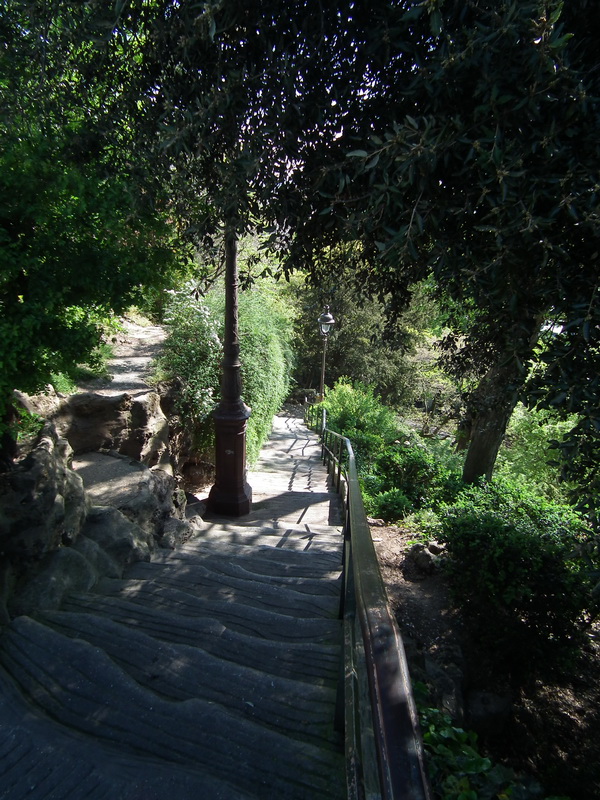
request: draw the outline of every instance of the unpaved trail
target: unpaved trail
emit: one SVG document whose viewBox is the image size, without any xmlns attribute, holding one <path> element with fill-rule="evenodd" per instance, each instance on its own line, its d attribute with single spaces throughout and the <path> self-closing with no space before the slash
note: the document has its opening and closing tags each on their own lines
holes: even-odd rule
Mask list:
<svg viewBox="0 0 600 800">
<path fill-rule="evenodd" d="M 133 395 L 143 394 L 151 388 L 147 380 L 152 372 L 152 363 L 159 355 L 167 333 L 163 326 L 141 325 L 126 317 L 122 321 L 124 330 L 116 334 L 112 340 L 114 355 L 107 363 L 106 367 L 111 379 L 97 378 L 80 384 L 79 389 L 83 391 L 89 391 L 108 396 L 126 393 Z"/>
</svg>

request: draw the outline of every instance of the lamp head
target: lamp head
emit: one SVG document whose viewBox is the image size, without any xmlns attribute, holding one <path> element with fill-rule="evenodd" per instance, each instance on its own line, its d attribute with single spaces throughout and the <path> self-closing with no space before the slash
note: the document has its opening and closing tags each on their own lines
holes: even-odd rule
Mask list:
<svg viewBox="0 0 600 800">
<path fill-rule="evenodd" d="M 318 321 L 320 331 L 323 336 L 327 336 L 330 332 L 332 328 L 335 323 L 335 320 L 329 311 L 329 307 L 330 306 L 326 305 L 322 314 L 319 316 Z"/>
</svg>

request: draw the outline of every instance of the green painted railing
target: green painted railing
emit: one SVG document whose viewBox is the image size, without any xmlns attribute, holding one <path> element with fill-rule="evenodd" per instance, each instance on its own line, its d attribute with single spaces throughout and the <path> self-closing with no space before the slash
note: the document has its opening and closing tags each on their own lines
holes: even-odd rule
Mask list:
<svg viewBox="0 0 600 800">
<path fill-rule="evenodd" d="M 345 738 L 348 796 L 352 800 L 429 800 L 431 796 L 425 772 L 422 742 L 401 635 L 390 607 L 365 513 L 358 478 L 354 454 L 350 440 L 327 428 L 325 410 L 317 406 L 306 406 L 305 420 L 321 437 L 323 459 L 336 489 L 343 496 L 345 509 L 343 589 L 340 614 L 344 624 L 343 678 L 339 685 L 336 721 Z"/>
</svg>

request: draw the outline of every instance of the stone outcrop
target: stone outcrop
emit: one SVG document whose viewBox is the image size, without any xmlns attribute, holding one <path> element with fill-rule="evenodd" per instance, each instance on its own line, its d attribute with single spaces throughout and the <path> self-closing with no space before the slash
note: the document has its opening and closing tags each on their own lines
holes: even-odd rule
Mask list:
<svg viewBox="0 0 600 800">
<path fill-rule="evenodd" d="M 0 558 L 5 559 L 35 561 L 61 546 L 73 542 L 79 534 L 86 517 L 87 503 L 82 478 L 70 469 L 69 460 L 73 452 L 66 440 L 59 436 L 51 424 L 46 424 L 37 443 L 30 452 L 10 470 L 0 474 Z"/>
<path fill-rule="evenodd" d="M 156 547 L 172 548 L 196 535 L 203 509 L 199 503 L 191 521 L 187 519 L 185 491 L 178 489 L 169 456 L 169 427 L 157 393 L 104 395 L 85 392 L 65 398 L 50 394 L 38 397 L 19 396 L 27 410 L 43 415 L 47 421 L 37 441 L 0 479 L 0 624 L 16 614 L 31 614 L 37 609 L 57 608 L 66 592 L 90 590 L 102 577 L 119 577 L 130 562 L 149 560 Z"/>
<path fill-rule="evenodd" d="M 75 454 L 100 450 L 113 450 L 151 467 L 159 464 L 165 469 L 170 469 L 169 450 L 169 427 L 167 419 L 161 408 L 161 397 L 155 392 L 133 395 L 126 393 L 111 395 L 84 392 L 65 397 L 54 395 L 27 398 L 28 408 L 39 413 L 54 423 L 58 431 L 69 443 Z"/>
</svg>

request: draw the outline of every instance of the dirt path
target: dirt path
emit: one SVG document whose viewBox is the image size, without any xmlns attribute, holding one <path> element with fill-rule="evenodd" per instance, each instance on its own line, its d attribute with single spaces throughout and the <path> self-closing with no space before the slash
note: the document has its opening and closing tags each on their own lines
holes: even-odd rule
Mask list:
<svg viewBox="0 0 600 800">
<path fill-rule="evenodd" d="M 107 370 L 112 379 L 98 378 L 81 384 L 79 389 L 109 396 L 126 392 L 131 395 L 144 394 L 150 387 L 147 379 L 152 371 L 152 364 L 159 354 L 167 334 L 163 326 L 141 325 L 124 316 L 122 320 L 123 331 L 115 335 L 112 340 L 114 355 L 107 363 Z"/>
</svg>

